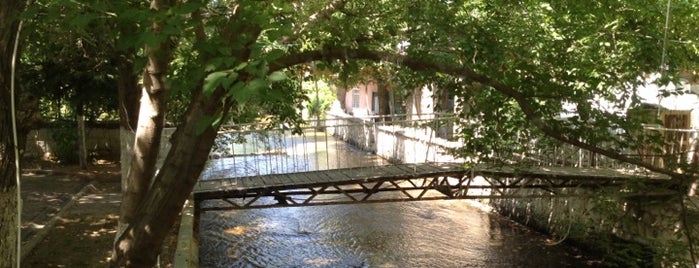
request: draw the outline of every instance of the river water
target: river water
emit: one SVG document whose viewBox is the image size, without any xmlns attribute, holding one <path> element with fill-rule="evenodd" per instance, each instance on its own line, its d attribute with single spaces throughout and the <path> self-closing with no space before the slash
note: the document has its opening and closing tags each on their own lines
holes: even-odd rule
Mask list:
<svg viewBox="0 0 699 268">
<path fill-rule="evenodd" d="M 487 212 L 463 200 L 430 201 L 281 208 L 202 212 L 200 216 L 200 250 L 199 259 L 201 267 L 587 267 L 595 261 L 590 256 L 564 244 L 557 244 L 548 237 L 517 224 L 498 215 Z M 243 169 L 241 165 L 253 166 L 251 162 L 273 163 L 278 161 L 256 155 L 234 161 L 226 158 L 218 159 L 205 174 L 220 174 L 232 169 Z M 346 151 L 346 155 L 357 157 L 356 162 L 366 164 L 368 156 L 355 150 L 350 146 L 336 144 L 331 151 L 338 152 Z M 284 156 L 296 160 L 295 156 Z"/>
</svg>

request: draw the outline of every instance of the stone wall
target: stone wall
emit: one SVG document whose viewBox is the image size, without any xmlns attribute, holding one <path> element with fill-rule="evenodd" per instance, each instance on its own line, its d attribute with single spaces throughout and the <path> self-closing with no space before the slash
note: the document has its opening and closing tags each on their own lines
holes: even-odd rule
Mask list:
<svg viewBox="0 0 699 268">
<path fill-rule="evenodd" d="M 626 195 L 619 194 L 631 188 L 617 188 L 591 191 L 582 189 L 569 189 L 562 194 L 578 195 L 578 197 L 537 198 L 515 199 L 494 199 L 488 202 L 497 212 L 527 226 L 552 235 L 554 242 L 566 241 L 596 253 L 604 258 L 604 265 L 612 267 L 691 267 L 687 241 L 680 224 L 681 207 L 679 201 L 679 195 L 656 196 Z"/>
<path fill-rule="evenodd" d="M 328 134 L 340 139 L 353 145 L 362 150 L 375 153 L 376 151 L 376 124 L 371 120 L 359 118 L 344 114 L 338 114 L 327 114 L 326 116 L 325 127 Z"/>
<path fill-rule="evenodd" d="M 457 142 L 451 142 L 441 138 L 436 137 L 436 133 L 429 129 L 403 127 L 396 125 L 385 125 L 376 127 L 377 144 L 378 144 L 376 153 L 380 156 L 395 162 L 404 163 L 445 162 L 463 162 L 463 160 L 455 158 L 447 152 L 450 149 L 455 149 L 461 145 Z"/>
<path fill-rule="evenodd" d="M 86 142 L 88 155 L 95 157 L 101 157 L 115 159 L 119 157 L 120 151 L 120 137 L 118 128 L 87 128 L 86 133 Z M 44 129 L 32 130 L 27 137 L 27 141 L 24 153 L 24 157 L 37 158 L 54 155 L 57 145 L 52 136 L 54 129 L 50 128 L 42 128 Z"/>
<path fill-rule="evenodd" d="M 370 119 L 365 119 L 336 113 L 326 115 L 326 128 L 329 134 L 356 146 L 360 149 L 374 153 L 381 157 L 397 163 L 449 162 L 463 162 L 463 160 L 454 158 L 446 151 L 459 147 L 460 143 L 439 138 L 436 132 L 428 128 L 406 127 L 399 123 L 385 122 L 375 122 Z"/>
</svg>

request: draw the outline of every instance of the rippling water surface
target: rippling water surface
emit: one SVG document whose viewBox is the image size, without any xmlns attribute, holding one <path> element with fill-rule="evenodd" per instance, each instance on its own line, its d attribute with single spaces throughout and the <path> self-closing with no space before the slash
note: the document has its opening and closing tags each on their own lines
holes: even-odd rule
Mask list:
<svg viewBox="0 0 699 268">
<path fill-rule="evenodd" d="M 586 258 L 573 248 L 561 245 L 553 246 L 546 242 L 546 237 L 495 215 L 489 214 L 469 205 L 466 201 L 424 201 L 416 202 L 262 209 L 219 212 L 206 212 L 201 215 L 200 263 L 202 267 L 577 267 L 584 266 Z"/>
</svg>

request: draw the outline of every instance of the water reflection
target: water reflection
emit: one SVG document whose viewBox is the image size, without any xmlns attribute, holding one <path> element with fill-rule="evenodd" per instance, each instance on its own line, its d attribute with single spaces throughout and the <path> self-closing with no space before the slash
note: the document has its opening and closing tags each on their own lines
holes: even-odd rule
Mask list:
<svg viewBox="0 0 699 268">
<path fill-rule="evenodd" d="M 561 245 L 551 246 L 546 244 L 545 237 L 497 216 L 482 212 L 463 201 L 425 201 L 421 202 L 282 208 L 202 213 L 201 220 L 200 262 L 202 267 L 574 267 L 585 266 L 586 258 L 573 248 Z"/>
</svg>

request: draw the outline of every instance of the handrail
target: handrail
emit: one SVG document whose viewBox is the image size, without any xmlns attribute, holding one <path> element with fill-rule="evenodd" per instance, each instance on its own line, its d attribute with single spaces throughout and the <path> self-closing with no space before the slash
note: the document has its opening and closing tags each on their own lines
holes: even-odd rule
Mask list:
<svg viewBox="0 0 699 268">
<path fill-rule="evenodd" d="M 427 114 L 415 119 L 406 114 L 362 117 L 330 114 L 322 121 L 310 120 L 300 127 L 300 135 L 292 135 L 293 128 L 282 126 L 273 127 L 267 122 L 241 124 L 219 131 L 219 138 L 210 158 L 234 158 L 229 160 L 240 166 L 236 170 L 245 168 L 253 170 L 258 174 L 266 172 L 279 172 L 278 169 L 294 166 L 290 172 L 347 167 L 344 163 L 331 165 L 331 162 L 344 162 L 343 156 L 329 155 L 352 147 L 354 151 L 361 150 L 373 156 L 399 162 L 416 163 L 428 161 L 438 161 L 448 154 L 452 162 L 457 160 L 449 152 L 463 146 L 462 141 L 439 138 L 442 134 L 454 135 L 462 119 L 454 114 Z M 603 167 L 637 169 L 637 167 L 571 145 L 544 138 L 525 141 L 524 152 L 504 151 L 488 157 L 509 163 L 518 163 L 527 165 L 585 167 Z M 696 141 L 695 135 L 688 137 L 684 134 L 678 141 L 681 146 L 669 141 L 667 149 L 678 156 L 693 152 L 688 144 Z M 699 130 L 679 129 L 671 129 L 648 126 L 644 129 L 653 130 L 675 131 L 679 133 L 691 133 Z M 637 151 L 638 156 L 649 161 L 669 161 L 656 155 L 645 154 Z M 375 162 L 367 161 L 363 165 L 370 165 Z"/>
</svg>

